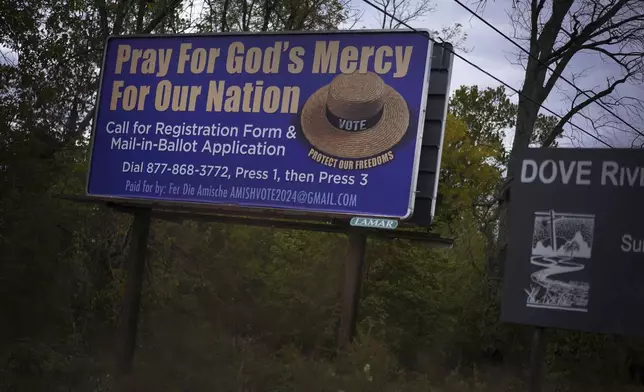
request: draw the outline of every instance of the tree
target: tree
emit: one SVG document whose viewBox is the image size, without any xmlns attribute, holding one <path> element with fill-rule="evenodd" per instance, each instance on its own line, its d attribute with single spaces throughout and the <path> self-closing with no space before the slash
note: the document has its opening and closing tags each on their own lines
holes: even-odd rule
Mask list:
<svg viewBox="0 0 644 392">
<path fill-rule="evenodd" d="M 580 249 L 580 244 L 574 239 L 569 241 L 564 245 L 564 251 L 570 253 L 570 257 L 573 257 L 574 253 L 574 252 L 578 252 Z"/>
<path fill-rule="evenodd" d="M 487 322 L 496 323 L 496 317 L 489 310 L 495 301 L 483 301 L 479 290 L 483 284 L 482 273 L 486 257 L 487 238 L 485 229 L 486 219 L 484 212 L 479 206 L 481 199 L 493 192 L 501 177 L 501 169 L 488 158 L 497 155 L 500 144 L 494 145 L 479 142 L 475 132 L 471 132 L 465 122 L 450 113 L 446 121 L 437 206 L 437 215 L 433 229 L 444 235 L 457 238 L 453 251 L 443 252 L 413 245 L 404 241 L 371 241 L 368 248 L 368 264 L 364 298 L 360 312 L 362 330 L 369 334 L 383 336 L 388 343 L 393 346 L 407 365 L 413 366 L 418 354 L 434 343 L 435 336 L 454 336 L 454 340 L 464 341 L 463 336 L 457 336 L 469 327 L 461 326 L 458 322 L 474 313 L 485 314 L 485 320 L 478 319 L 478 327 Z"/>
<path fill-rule="evenodd" d="M 319 0 L 315 1 L 297 0 L 274 0 L 256 1 L 234 0 L 206 0 L 206 5 L 199 10 L 198 26 L 200 31 L 218 31 L 222 32 L 233 31 L 272 31 L 295 30 L 333 30 L 343 23 L 350 23 L 361 14 L 356 9 L 352 8 L 347 0 Z"/>
<path fill-rule="evenodd" d="M 501 155 L 502 145 L 499 140 L 494 141 L 494 133 L 490 133 L 489 142 L 469 129 L 466 122 L 449 113 L 447 119 L 441 164 L 441 177 L 439 183 L 439 196 L 437 208 L 439 220 L 446 223 L 451 223 L 462 218 L 464 211 L 470 211 L 472 215 L 477 217 L 478 224 L 482 231 L 489 221 L 492 204 L 490 200 L 501 178 L 502 168 L 491 158 Z"/>
<path fill-rule="evenodd" d="M 419 20 L 435 10 L 435 5 L 429 0 L 421 0 L 417 1 L 409 0 L 372 0 L 379 9 L 377 18 L 380 29 L 397 29 L 401 27 L 409 26 L 409 24 Z M 467 33 L 463 31 L 461 23 L 456 23 L 451 26 L 444 26 L 439 30 L 434 30 L 433 33 L 445 41 L 449 42 L 456 47 L 467 52 L 467 49 L 463 46 L 467 38 Z"/>
<path fill-rule="evenodd" d="M 491 157 L 500 165 L 506 161 L 506 153 L 503 146 L 503 140 L 506 136 L 506 132 L 514 123 L 516 112 L 516 106 L 512 104 L 503 86 L 481 90 L 476 86 L 462 86 L 455 91 L 449 102 L 449 112 L 464 123 L 474 144 L 482 144 L 492 148 L 495 154 Z"/>
<path fill-rule="evenodd" d="M 497 230 L 496 221 L 498 217 L 497 190 L 502 180 L 502 174 L 505 170 L 509 154 L 504 145 L 508 130 L 515 125 L 517 105 L 510 101 L 504 86 L 482 89 L 477 86 L 462 86 L 454 92 L 450 100 L 448 112 L 465 125 L 467 132 L 462 133 L 462 137 L 466 138 L 473 147 L 478 149 L 479 153 L 487 154 L 484 159 L 476 163 L 482 167 L 490 166 L 494 168 L 494 175 L 490 180 L 480 184 L 474 188 L 478 193 L 475 198 L 472 206 L 479 228 L 486 236 L 490 250 L 496 238 Z M 538 129 L 533 135 L 532 144 L 537 143 L 548 134 L 553 124 L 557 121 L 556 117 L 539 114 L 538 119 Z M 446 149 L 461 149 L 461 141 L 453 144 L 448 133 L 446 140 Z M 494 256 L 491 252 L 488 257 L 487 269 L 493 268 Z M 446 189 L 445 192 L 454 192 Z"/>
<path fill-rule="evenodd" d="M 512 149 L 519 149 L 527 146 L 533 135 L 540 107 L 560 82 L 572 59 L 582 53 L 595 55 L 609 65 L 619 67 L 622 75 L 608 79 L 603 87 L 596 90 L 576 92 L 569 109 L 542 140 L 542 146 L 550 146 L 557 136 L 562 133 L 567 122 L 594 103 L 613 108 L 626 102 L 615 93 L 619 85 L 632 81 L 640 80 L 644 75 L 644 67 L 640 59 L 644 52 L 644 3 L 638 0 L 514 0 L 511 18 L 519 39 L 524 40 L 529 49 L 529 55 L 521 53 L 518 59 L 525 64 L 525 77 L 519 102 L 516 130 Z"/>
<path fill-rule="evenodd" d="M 505 194 L 516 170 L 516 158 L 519 152 L 530 145 L 540 126 L 550 129 L 538 139 L 544 147 L 551 146 L 554 140 L 563 133 L 566 123 L 594 103 L 600 103 L 606 107 L 616 107 L 625 102 L 615 94 L 618 86 L 629 81 L 640 80 L 644 75 L 644 68 L 641 57 L 644 52 L 644 2 L 637 0 L 514 0 L 511 15 L 518 39 L 524 40 L 530 55 L 521 57 L 525 68 L 525 77 L 518 103 L 515 131 L 508 161 L 508 179 L 500 193 Z M 576 96 L 570 109 L 556 122 L 538 123 L 540 108 L 560 81 L 572 59 L 581 53 L 594 54 L 600 58 L 621 68 L 621 76 L 606 80 L 607 84 L 599 91 L 586 91 Z M 500 274 L 508 239 L 507 220 L 507 204 L 502 202 L 500 206 L 496 273 Z"/>
<path fill-rule="evenodd" d="M 450 115 L 447 125 L 450 125 L 450 118 L 456 120 L 451 127 L 447 128 L 443 151 L 451 151 L 442 157 L 443 167 L 440 188 L 446 196 L 456 192 L 468 192 L 450 178 L 451 174 L 445 170 L 446 162 L 453 158 L 455 164 L 468 164 L 472 158 L 465 159 L 459 154 L 466 154 L 476 156 L 470 170 L 488 171 L 484 179 L 478 177 L 474 182 L 473 194 L 469 198 L 467 205 L 456 206 L 451 215 L 459 215 L 465 210 L 471 211 L 470 216 L 475 217 L 478 229 L 485 237 L 488 249 L 492 249 L 496 236 L 496 221 L 498 217 L 496 207 L 496 190 L 501 182 L 503 169 L 507 156 L 504 146 L 504 140 L 507 129 L 513 125 L 516 113 L 516 105 L 511 103 L 503 86 L 482 90 L 477 86 L 462 86 L 451 96 L 448 108 Z M 493 256 L 488 253 L 482 256 L 487 260 Z"/>
<path fill-rule="evenodd" d="M 449 111 L 466 124 L 470 133 L 470 137 L 474 138 L 475 143 L 482 143 L 494 146 L 499 155 L 491 157 L 501 164 L 507 164 L 508 153 L 504 146 L 504 141 L 507 136 L 507 131 L 516 125 L 517 104 L 512 103 L 503 85 L 493 88 L 489 87 L 481 91 L 477 85 L 472 86 L 462 86 L 456 90 L 450 100 Z M 539 144 L 544 138 L 549 137 L 553 128 L 558 120 L 553 116 L 549 116 L 539 113 L 536 123 L 536 130 L 532 135 L 531 144 Z M 553 146 L 558 142 L 554 141 Z"/>
<path fill-rule="evenodd" d="M 394 29 L 423 17 L 430 12 L 434 11 L 435 7 L 429 0 L 421 0 L 417 2 L 410 0 L 377 0 L 376 3 L 382 7 L 386 13 L 382 13 L 380 16 L 380 28 L 385 29 Z"/>
</svg>

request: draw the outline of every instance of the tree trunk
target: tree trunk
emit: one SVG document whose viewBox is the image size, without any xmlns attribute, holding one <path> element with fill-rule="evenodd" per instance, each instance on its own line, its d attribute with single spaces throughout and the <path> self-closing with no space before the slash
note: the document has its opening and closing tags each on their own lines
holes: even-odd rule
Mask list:
<svg viewBox="0 0 644 392">
<path fill-rule="evenodd" d="M 533 133 L 533 129 L 539 112 L 539 105 L 527 98 L 534 95 L 533 88 L 528 87 L 523 89 L 522 94 L 519 99 L 517 119 L 514 139 L 508 162 L 508 166 L 505 184 L 505 188 L 502 192 L 499 199 L 499 220 L 498 235 L 496 251 L 496 258 L 492 257 L 490 261 L 493 265 L 488 265 L 487 269 L 492 278 L 500 279 L 504 276 L 503 271 L 508 243 L 510 239 L 508 227 L 508 210 L 512 185 L 514 180 L 519 174 L 519 163 L 516 158 L 517 154 L 523 149 L 528 147 Z M 534 101 L 538 102 L 534 97 Z"/>
</svg>

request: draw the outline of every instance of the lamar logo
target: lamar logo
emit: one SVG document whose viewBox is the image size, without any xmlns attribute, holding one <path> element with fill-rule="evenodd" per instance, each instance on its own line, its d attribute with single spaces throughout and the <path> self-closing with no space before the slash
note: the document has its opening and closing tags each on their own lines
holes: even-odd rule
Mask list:
<svg viewBox="0 0 644 392">
<path fill-rule="evenodd" d="M 350 222 L 351 226 L 356 226 L 372 228 L 389 229 L 393 229 L 397 228 L 398 224 L 397 220 L 385 219 L 372 218 L 358 217 L 353 217 Z"/>
</svg>

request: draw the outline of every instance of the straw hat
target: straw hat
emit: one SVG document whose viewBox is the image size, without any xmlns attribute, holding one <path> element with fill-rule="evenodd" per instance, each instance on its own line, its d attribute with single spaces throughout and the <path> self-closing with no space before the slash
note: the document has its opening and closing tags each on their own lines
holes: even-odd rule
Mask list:
<svg viewBox="0 0 644 392">
<path fill-rule="evenodd" d="M 363 73 L 341 74 L 333 79 L 330 84 L 324 86 L 311 95 L 302 108 L 301 121 L 303 133 L 312 146 L 324 153 L 340 158 L 360 159 L 370 157 L 389 150 L 400 141 L 407 131 L 410 117 L 407 103 L 399 93 L 385 83 L 376 73 Z"/>
</svg>

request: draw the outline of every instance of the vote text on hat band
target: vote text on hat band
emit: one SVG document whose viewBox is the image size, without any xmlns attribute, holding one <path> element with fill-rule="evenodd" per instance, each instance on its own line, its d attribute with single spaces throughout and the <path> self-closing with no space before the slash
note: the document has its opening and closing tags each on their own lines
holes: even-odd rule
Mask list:
<svg viewBox="0 0 644 392">
<path fill-rule="evenodd" d="M 360 120 L 342 118 L 333 114 L 327 106 L 326 111 L 326 116 L 331 125 L 335 127 L 344 131 L 356 132 L 368 130 L 377 124 L 380 120 L 384 111 L 381 110 L 374 115 L 365 119 L 358 119 Z"/>
</svg>

